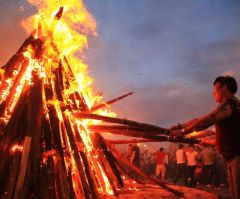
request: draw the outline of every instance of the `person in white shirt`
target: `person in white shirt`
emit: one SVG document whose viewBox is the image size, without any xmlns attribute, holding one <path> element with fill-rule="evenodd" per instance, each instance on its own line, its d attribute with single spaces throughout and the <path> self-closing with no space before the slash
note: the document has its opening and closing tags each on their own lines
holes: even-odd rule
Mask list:
<svg viewBox="0 0 240 199">
<path fill-rule="evenodd" d="M 210 146 L 206 145 L 202 151 L 201 154 L 203 162 L 203 168 L 201 178 L 201 182 L 203 185 L 207 185 L 210 186 L 212 179 L 213 176 L 214 178 L 214 184 L 216 188 L 219 187 L 220 183 L 219 180 L 219 176 L 216 169 L 215 164 L 215 160 L 217 156 L 217 155 L 213 150 L 212 146 Z"/>
<path fill-rule="evenodd" d="M 186 186 L 188 185 L 187 180 L 187 176 L 186 159 L 186 155 L 184 149 L 184 145 L 180 144 L 179 144 L 178 148 L 179 148 L 176 152 L 176 165 L 177 173 L 174 179 L 173 183 L 176 184 L 179 178 L 183 175 L 184 179 L 184 182 Z"/>
<path fill-rule="evenodd" d="M 200 158 L 198 152 L 197 153 L 194 149 L 194 145 L 190 144 L 188 148 L 188 151 L 186 153 L 187 164 L 188 178 L 188 187 L 196 187 L 195 175 L 195 171 L 197 164 L 197 160 Z"/>
</svg>

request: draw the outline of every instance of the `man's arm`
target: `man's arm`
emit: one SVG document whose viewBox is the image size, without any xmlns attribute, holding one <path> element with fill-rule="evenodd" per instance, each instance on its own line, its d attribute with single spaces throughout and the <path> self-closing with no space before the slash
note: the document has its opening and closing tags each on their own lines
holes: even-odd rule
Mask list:
<svg viewBox="0 0 240 199">
<path fill-rule="evenodd" d="M 185 128 L 193 123 L 198 119 L 196 118 L 194 119 L 193 119 L 184 123 L 180 123 L 172 127 L 171 126 L 171 130 L 179 130 L 183 128 Z"/>
<path fill-rule="evenodd" d="M 136 154 L 136 151 L 133 151 L 132 154 L 130 161 L 133 162 L 134 159 Z"/>
<path fill-rule="evenodd" d="M 216 110 L 207 115 L 194 120 L 192 123 L 184 128 L 184 132 L 180 130 L 173 131 L 172 130 L 171 135 L 179 136 L 182 136 L 186 134 L 190 133 L 194 131 L 201 131 L 206 129 L 210 126 L 229 117 L 232 113 L 232 111 L 230 105 L 225 102 L 224 102 L 218 106 Z"/>
</svg>

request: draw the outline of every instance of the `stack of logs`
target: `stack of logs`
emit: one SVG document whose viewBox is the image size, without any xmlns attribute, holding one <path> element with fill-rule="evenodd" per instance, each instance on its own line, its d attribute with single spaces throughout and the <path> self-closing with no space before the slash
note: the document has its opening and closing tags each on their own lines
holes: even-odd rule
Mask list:
<svg viewBox="0 0 240 199">
<path fill-rule="evenodd" d="M 139 183 L 155 183 L 179 196 L 183 196 L 182 192 L 172 189 L 166 184 L 156 180 L 147 175 L 131 163 L 113 147 L 112 143 L 126 143 L 130 141 L 123 140 L 105 140 L 103 134 L 108 133 L 134 137 L 138 139 L 129 142 L 161 142 L 161 141 L 191 143 L 197 143 L 197 140 L 168 137 L 168 130 L 154 125 L 147 124 L 95 114 L 97 110 L 101 109 L 132 94 L 132 92 L 102 104 L 97 105 L 89 109 L 81 92 L 74 90 L 66 95 L 65 91 L 77 82 L 66 57 L 61 57 L 57 47 L 54 43 L 50 32 L 47 40 L 51 45 L 55 57 L 51 60 L 52 68 L 45 79 L 40 76 L 37 68 L 31 70 L 31 84 L 24 80 L 31 60 L 48 65 L 45 55 L 47 49 L 45 48 L 46 36 L 42 37 L 39 30 L 33 32 L 7 64 L 1 68 L 4 72 L 1 82 L 0 89 L 1 102 L 0 107 L 0 198 L 97 198 L 105 193 L 118 196 L 125 185 L 122 175 L 126 175 Z M 101 125 L 90 125 L 86 127 L 74 120 L 82 121 L 87 119 L 102 121 Z M 63 12 L 61 7 L 54 20 L 59 21 Z M 34 50 L 30 58 L 23 55 L 30 48 Z M 87 149 L 86 142 L 86 137 L 90 139 L 92 149 Z M 9 84 L 9 78 L 13 83 Z M 16 97 L 20 89 L 19 97 Z"/>
</svg>

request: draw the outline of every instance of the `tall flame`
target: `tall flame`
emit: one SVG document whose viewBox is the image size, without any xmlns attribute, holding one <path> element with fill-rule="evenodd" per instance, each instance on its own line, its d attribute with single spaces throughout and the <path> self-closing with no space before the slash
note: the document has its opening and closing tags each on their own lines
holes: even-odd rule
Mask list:
<svg viewBox="0 0 240 199">
<path fill-rule="evenodd" d="M 96 100 L 97 96 L 93 97 L 93 92 L 91 87 L 92 83 L 92 79 L 87 74 L 87 66 L 80 57 L 83 53 L 84 49 L 88 47 L 88 34 L 97 35 L 96 28 L 96 21 L 88 11 L 85 6 L 82 0 L 29 0 L 27 1 L 38 9 L 38 14 L 30 17 L 22 22 L 22 25 L 27 32 L 31 32 L 34 28 L 41 26 L 37 31 L 42 33 L 38 34 L 46 35 L 53 32 L 53 37 L 54 42 L 59 50 L 61 56 L 66 56 L 69 63 L 78 82 L 78 88 L 71 88 L 74 89 L 79 89 L 85 96 L 86 101 L 88 106 L 92 106 Z M 54 17 L 60 6 L 64 6 L 64 12 L 62 17 L 60 21 L 55 20 Z M 48 48 L 46 57 L 49 57 L 49 53 L 51 53 Z"/>
</svg>

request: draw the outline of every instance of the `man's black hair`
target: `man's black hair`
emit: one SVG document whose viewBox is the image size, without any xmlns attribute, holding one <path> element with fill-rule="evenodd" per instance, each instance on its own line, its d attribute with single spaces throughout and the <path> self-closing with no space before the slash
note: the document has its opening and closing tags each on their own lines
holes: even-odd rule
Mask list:
<svg viewBox="0 0 240 199">
<path fill-rule="evenodd" d="M 194 148 L 194 145 L 193 144 L 189 144 L 189 147 Z"/>
<path fill-rule="evenodd" d="M 181 149 L 184 147 L 183 144 L 179 144 L 178 146 L 180 150 Z"/>
<path fill-rule="evenodd" d="M 225 85 L 229 91 L 230 92 L 234 94 L 237 92 L 238 88 L 237 82 L 235 78 L 230 76 L 220 76 L 216 78 L 214 82 L 214 86 L 217 82 L 218 83 L 222 86 L 224 86 Z"/>
</svg>

